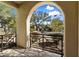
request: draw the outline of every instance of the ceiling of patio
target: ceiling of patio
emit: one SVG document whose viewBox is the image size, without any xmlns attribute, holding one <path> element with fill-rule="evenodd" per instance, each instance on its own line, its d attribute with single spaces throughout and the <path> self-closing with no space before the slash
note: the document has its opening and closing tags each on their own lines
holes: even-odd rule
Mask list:
<svg viewBox="0 0 79 59">
<path fill-rule="evenodd" d="M 15 7 L 17 8 L 21 6 L 19 5 L 21 5 L 26 1 L 2 1 L 2 2 Z"/>
<path fill-rule="evenodd" d="M 2 2 L 12 6 L 18 8 L 23 4 L 28 1 L 2 1 Z"/>
<path fill-rule="evenodd" d="M 24 3 L 24 1 L 15 1 L 13 2 L 20 5 Z"/>
</svg>

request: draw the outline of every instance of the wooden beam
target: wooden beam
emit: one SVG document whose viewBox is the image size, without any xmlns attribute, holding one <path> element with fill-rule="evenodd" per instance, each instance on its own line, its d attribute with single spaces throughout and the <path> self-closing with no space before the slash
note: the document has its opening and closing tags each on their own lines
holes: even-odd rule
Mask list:
<svg viewBox="0 0 79 59">
<path fill-rule="evenodd" d="M 16 2 L 10 1 L 2 1 L 2 3 L 4 3 L 10 6 L 12 6 L 16 8 L 19 8 L 19 4 L 14 3 Z"/>
</svg>

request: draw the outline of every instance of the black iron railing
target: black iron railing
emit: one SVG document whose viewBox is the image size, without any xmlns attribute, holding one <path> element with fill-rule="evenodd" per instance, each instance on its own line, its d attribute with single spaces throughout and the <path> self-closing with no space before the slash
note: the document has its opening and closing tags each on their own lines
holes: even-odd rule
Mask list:
<svg viewBox="0 0 79 59">
<path fill-rule="evenodd" d="M 2 53 L 3 49 L 10 48 L 16 46 L 16 35 L 14 34 L 4 34 L 2 35 L 1 33 L 0 38 L 0 48 Z"/>
<path fill-rule="evenodd" d="M 41 46 L 42 50 L 45 50 L 51 52 L 57 53 L 61 55 L 63 58 L 63 34 L 61 33 L 55 33 L 51 32 L 53 33 L 30 33 L 30 47 L 34 47 L 32 45 L 36 43 L 34 42 L 37 42 L 39 46 L 40 48 Z M 37 48 L 37 47 L 36 46 L 36 48 Z"/>
</svg>

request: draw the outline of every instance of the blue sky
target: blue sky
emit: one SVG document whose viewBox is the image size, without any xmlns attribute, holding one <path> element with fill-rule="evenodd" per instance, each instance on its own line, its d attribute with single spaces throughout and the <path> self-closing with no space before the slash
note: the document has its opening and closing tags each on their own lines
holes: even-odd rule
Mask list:
<svg viewBox="0 0 79 59">
<path fill-rule="evenodd" d="M 57 11 L 61 12 L 59 9 L 52 5 L 46 4 L 43 5 L 37 8 L 38 11 L 47 12 Z"/>
<path fill-rule="evenodd" d="M 12 14 L 16 15 L 16 9 L 14 8 L 12 8 L 11 11 Z"/>
<path fill-rule="evenodd" d="M 60 20 L 64 21 L 64 15 L 62 15 L 62 12 L 56 7 L 52 5 L 48 4 L 45 4 L 41 6 L 36 9 L 36 11 L 38 11 L 45 12 L 49 14 L 49 16 L 52 16 L 52 19 L 56 18 L 60 18 Z M 55 15 L 56 15 L 56 16 L 55 17 Z"/>
</svg>

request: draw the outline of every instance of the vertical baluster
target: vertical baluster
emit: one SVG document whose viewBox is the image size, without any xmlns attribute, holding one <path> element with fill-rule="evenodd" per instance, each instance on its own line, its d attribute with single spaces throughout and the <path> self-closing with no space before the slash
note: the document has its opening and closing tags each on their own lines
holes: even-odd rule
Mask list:
<svg viewBox="0 0 79 59">
<path fill-rule="evenodd" d="M 43 46 L 42 50 L 44 50 L 44 34 L 42 34 L 42 48 Z"/>
<path fill-rule="evenodd" d="M 3 49 L 3 35 L 1 35 L 1 53 Z"/>
<path fill-rule="evenodd" d="M 32 40 L 31 39 L 32 37 L 30 33 L 30 49 L 31 47 L 31 42 Z"/>
<path fill-rule="evenodd" d="M 61 56 L 62 58 L 63 56 L 63 36 L 61 36 L 61 53 L 62 51 Z"/>
</svg>

